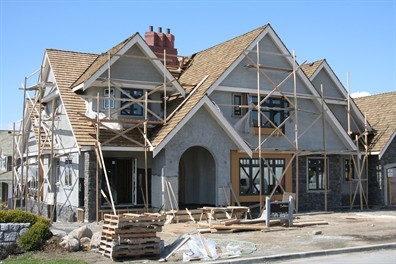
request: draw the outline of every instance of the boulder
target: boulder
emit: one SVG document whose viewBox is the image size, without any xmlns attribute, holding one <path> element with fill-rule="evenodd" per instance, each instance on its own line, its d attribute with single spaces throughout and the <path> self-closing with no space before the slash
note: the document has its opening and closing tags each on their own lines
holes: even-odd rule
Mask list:
<svg viewBox="0 0 396 264">
<path fill-rule="evenodd" d="M 78 239 L 78 240 L 82 238 L 82 237 L 86 237 L 91 238 L 93 234 L 92 230 L 87 226 L 85 225 L 71 231 L 68 235 L 68 237 L 73 238 L 71 237 Z"/>
<path fill-rule="evenodd" d="M 80 241 L 77 239 L 73 237 L 71 237 L 65 236 L 59 244 L 61 246 L 65 249 L 71 252 L 75 251 L 79 251 L 80 249 Z"/>
<path fill-rule="evenodd" d="M 102 232 L 100 231 L 94 233 L 91 239 L 90 246 L 91 249 L 99 248 L 101 240 L 101 236 Z"/>
</svg>

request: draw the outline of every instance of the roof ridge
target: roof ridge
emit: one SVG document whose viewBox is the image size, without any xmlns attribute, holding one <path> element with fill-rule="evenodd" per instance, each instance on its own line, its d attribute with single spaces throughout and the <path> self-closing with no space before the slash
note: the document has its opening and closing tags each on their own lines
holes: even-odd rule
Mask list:
<svg viewBox="0 0 396 264">
<path fill-rule="evenodd" d="M 79 54 L 94 55 L 98 56 L 99 54 L 96 53 L 82 52 L 67 50 L 57 49 L 51 48 L 47 48 L 44 50 L 49 51 L 55 51 L 59 52 L 72 53 Z"/>
<path fill-rule="evenodd" d="M 256 31 L 260 29 L 263 30 L 269 26 L 270 24 L 269 25 L 268 23 L 264 25 L 249 31 L 242 34 L 234 37 L 230 39 L 226 40 L 215 45 L 202 50 L 195 53 L 192 54 L 194 54 L 201 53 L 206 51 L 217 47 L 225 44 L 229 42 L 233 41 L 238 38 L 240 38 L 252 33 L 252 32 Z"/>
</svg>

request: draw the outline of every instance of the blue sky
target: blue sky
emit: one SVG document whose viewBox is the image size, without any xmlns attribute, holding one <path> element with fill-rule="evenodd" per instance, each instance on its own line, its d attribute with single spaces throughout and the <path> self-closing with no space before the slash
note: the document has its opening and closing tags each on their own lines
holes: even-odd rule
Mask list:
<svg viewBox="0 0 396 264">
<path fill-rule="evenodd" d="M 12 124 L 22 118 L 23 92 L 19 89 L 27 76 L 39 69 L 42 62 L 45 49 L 50 48 L 93 53 L 102 53 L 138 31 L 143 36 L 150 26 L 170 29 L 175 36 L 175 45 L 180 55 L 189 55 L 269 23 L 290 51 L 295 51 L 299 63 L 326 59 L 346 88 L 348 72 L 351 93 L 365 92 L 371 94 L 390 92 L 396 90 L 396 0 L 390 0 L 247 0 L 243 1 L 229 0 L 152 1 L 101 0 L 97 1 L 71 0 L 67 1 L 25 0 L 0 0 L 0 129 L 12 129 Z M 37 82 L 37 75 L 28 79 L 28 86 Z"/>
</svg>

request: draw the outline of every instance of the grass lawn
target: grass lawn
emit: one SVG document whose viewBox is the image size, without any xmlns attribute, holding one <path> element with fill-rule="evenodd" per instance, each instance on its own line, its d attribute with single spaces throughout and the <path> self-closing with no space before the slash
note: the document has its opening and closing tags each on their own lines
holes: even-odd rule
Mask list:
<svg viewBox="0 0 396 264">
<path fill-rule="evenodd" d="M 82 260 L 69 259 L 52 259 L 54 260 L 48 259 L 38 259 L 32 258 L 31 254 L 27 253 L 26 254 L 13 258 L 4 259 L 1 263 L 8 264 L 85 264 L 87 263 Z"/>
</svg>

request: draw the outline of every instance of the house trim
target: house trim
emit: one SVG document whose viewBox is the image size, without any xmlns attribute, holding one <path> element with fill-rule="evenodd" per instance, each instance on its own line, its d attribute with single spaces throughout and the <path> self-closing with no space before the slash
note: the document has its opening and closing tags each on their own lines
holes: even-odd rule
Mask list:
<svg viewBox="0 0 396 264">
<path fill-rule="evenodd" d="M 152 59 L 152 62 L 155 67 L 165 75 L 168 82 L 172 83 L 176 90 L 184 97 L 185 95 L 185 91 L 181 86 L 174 78 L 166 68 L 164 72 L 164 67 L 163 65 L 141 37 L 138 33 L 133 38 L 118 51 L 116 52 L 117 56 L 113 56 L 116 54 L 111 54 L 110 63 L 112 65 L 124 54 L 133 46 L 136 44 L 140 47 L 147 56 Z M 81 84 L 80 84 L 73 88 L 73 92 L 79 89 L 85 90 L 89 88 L 93 83 L 95 81 L 108 69 L 108 63 L 104 63 L 97 71 Z"/>
<path fill-rule="evenodd" d="M 343 94 L 344 98 L 342 99 L 347 100 L 348 100 L 349 94 L 343 86 L 342 84 L 329 65 L 326 60 L 324 60 L 315 71 L 311 76 L 309 79 L 313 81 L 315 77 L 319 74 L 320 71 L 324 69 L 330 76 L 332 80 L 336 83 L 336 86 L 341 93 Z M 358 108 L 356 104 L 355 104 L 353 100 L 350 100 L 350 104 L 354 113 L 356 113 L 358 117 L 360 122 L 363 124 L 365 123 L 365 118 L 364 116 Z M 335 105 L 335 100 L 326 100 L 326 102 L 330 102 Z M 373 128 L 368 124 L 367 123 L 370 132 Z"/>
<path fill-rule="evenodd" d="M 252 155 L 252 150 L 245 142 L 236 132 L 233 128 L 223 116 L 219 110 L 210 99 L 206 94 L 198 103 L 178 124 L 167 136 L 167 137 L 162 140 L 160 144 L 150 150 L 154 151 L 153 152 L 153 157 L 155 157 L 165 146 L 177 133 L 194 115 L 203 105 L 207 109 L 210 114 L 218 123 L 224 130 L 227 134 L 238 147 L 241 150 L 246 153 L 250 158 Z"/>
<path fill-rule="evenodd" d="M 383 148 L 379 153 L 378 156 L 379 154 L 379 160 L 381 160 L 383 155 L 384 155 L 388 148 L 392 142 L 396 137 L 396 131 L 395 131 L 388 140 Z"/>
</svg>

